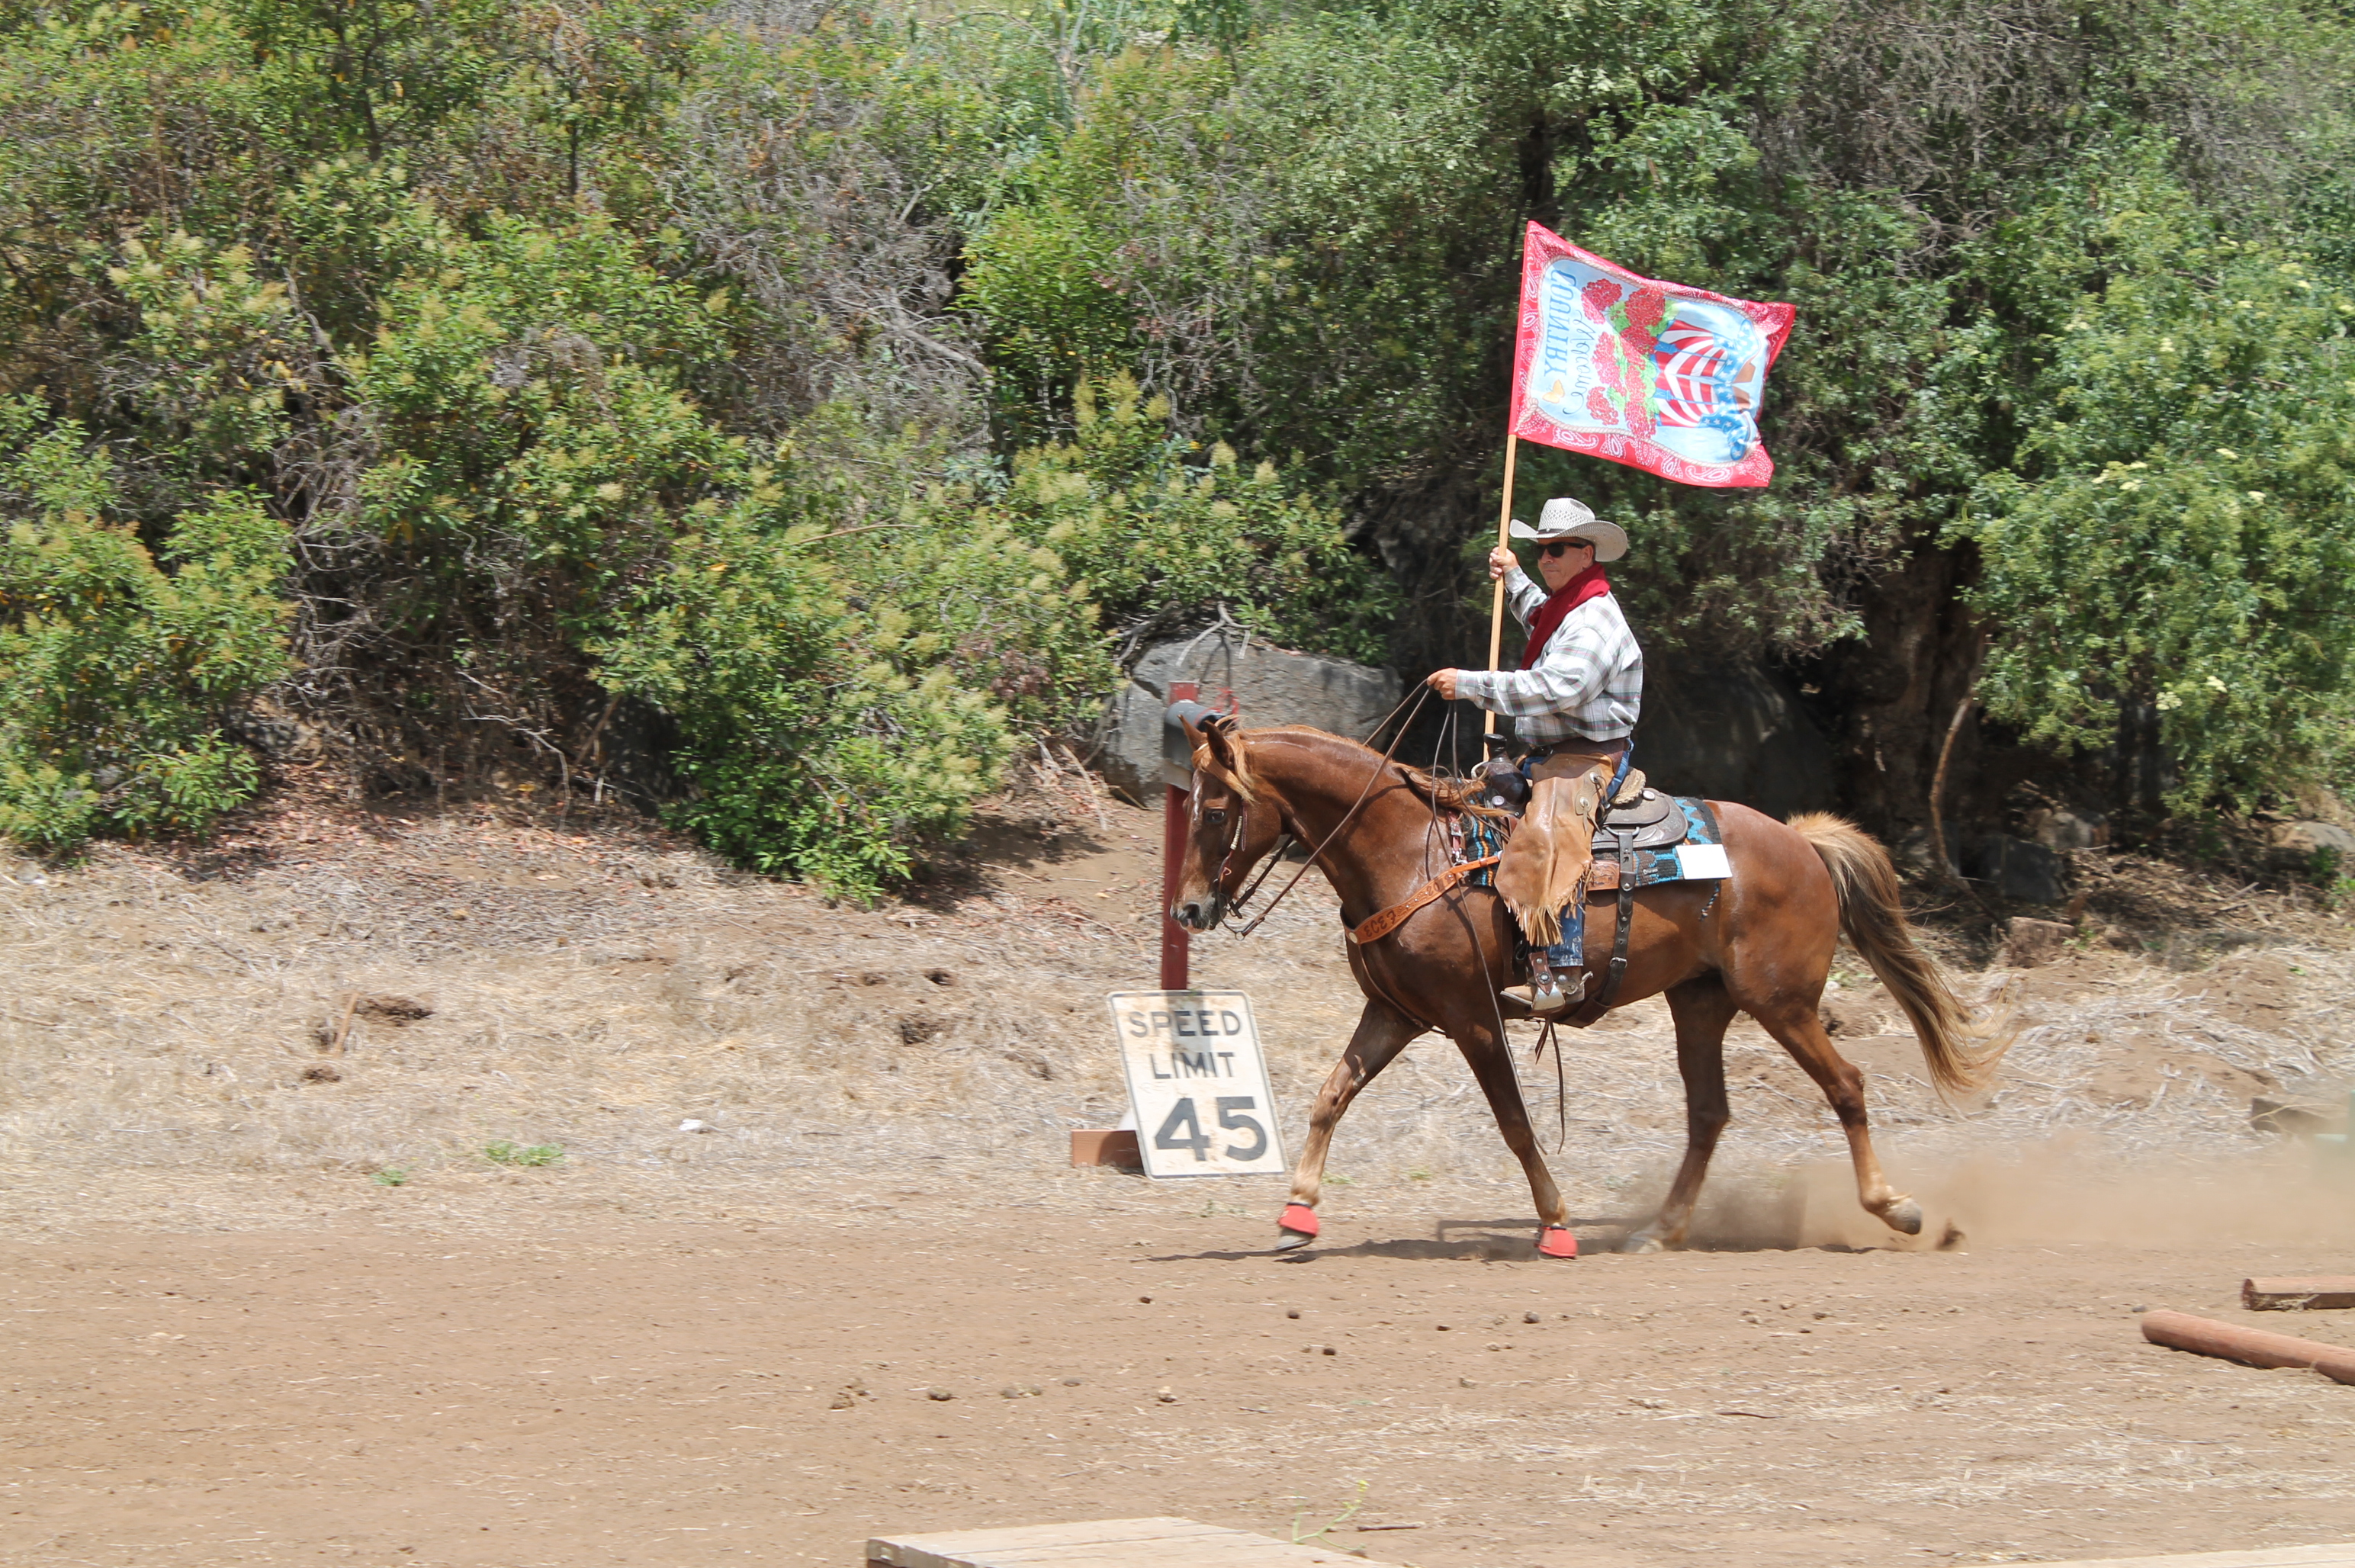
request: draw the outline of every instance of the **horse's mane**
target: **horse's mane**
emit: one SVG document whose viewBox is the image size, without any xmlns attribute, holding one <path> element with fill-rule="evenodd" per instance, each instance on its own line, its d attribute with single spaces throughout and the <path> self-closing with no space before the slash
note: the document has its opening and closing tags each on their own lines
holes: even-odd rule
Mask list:
<svg viewBox="0 0 2355 1568">
<path fill-rule="evenodd" d="M 1392 766 L 1400 771 L 1408 785 L 1440 810 L 1458 812 L 1491 820 L 1506 820 L 1510 816 L 1507 811 L 1483 804 L 1477 797 L 1476 786 L 1467 781 L 1439 776 L 1410 765 L 1393 763 Z"/>
<path fill-rule="evenodd" d="M 1491 820 L 1503 820 L 1509 815 L 1478 801 L 1474 784 L 1391 760 L 1385 766 L 1396 779 L 1437 810 L 1463 813 Z M 1242 731 L 1237 738 L 1247 743 L 1233 748 L 1234 767 L 1224 771 L 1231 785 L 1247 801 L 1254 800 L 1256 780 L 1251 765 L 1249 742 L 1263 739 L 1311 740 L 1351 752 L 1378 763 L 1382 754 L 1348 738 L 1305 725 L 1283 725 Z M 1207 748 L 1199 748 L 1195 753 L 1195 766 L 1202 769 L 1209 762 Z"/>
</svg>

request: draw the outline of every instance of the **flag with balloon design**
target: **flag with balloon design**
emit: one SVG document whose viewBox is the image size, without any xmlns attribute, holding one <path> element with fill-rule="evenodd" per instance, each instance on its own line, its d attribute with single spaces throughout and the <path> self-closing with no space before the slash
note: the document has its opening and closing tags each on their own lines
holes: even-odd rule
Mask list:
<svg viewBox="0 0 2355 1568">
<path fill-rule="evenodd" d="M 1774 471 L 1756 422 L 1769 370 L 1791 332 L 1796 310 L 1788 304 L 1750 302 L 1633 273 L 1531 222 L 1527 231 L 1509 424 L 1511 435 L 1636 466 L 1680 484 L 1715 487 L 1764 487 Z"/>
</svg>

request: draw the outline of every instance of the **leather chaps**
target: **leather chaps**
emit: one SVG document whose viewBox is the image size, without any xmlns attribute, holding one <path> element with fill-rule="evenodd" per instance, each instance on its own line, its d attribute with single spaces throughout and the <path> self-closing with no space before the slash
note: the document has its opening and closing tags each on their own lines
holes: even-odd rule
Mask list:
<svg viewBox="0 0 2355 1568">
<path fill-rule="evenodd" d="M 1599 812 L 1628 742 L 1572 742 L 1543 756 L 1532 768 L 1533 791 L 1523 818 L 1505 847 L 1494 883 L 1532 946 L 1551 946 L 1561 940 L 1561 912 L 1582 894 L 1593 861 L 1593 843 Z"/>
</svg>

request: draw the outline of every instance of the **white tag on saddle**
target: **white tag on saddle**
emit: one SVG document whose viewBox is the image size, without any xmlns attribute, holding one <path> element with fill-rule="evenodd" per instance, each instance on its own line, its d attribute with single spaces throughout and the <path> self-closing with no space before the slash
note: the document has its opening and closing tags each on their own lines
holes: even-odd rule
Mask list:
<svg viewBox="0 0 2355 1568">
<path fill-rule="evenodd" d="M 1681 880 L 1706 880 L 1731 879 L 1731 867 L 1726 849 L 1721 845 L 1689 844 L 1678 845 L 1675 852 Z"/>
</svg>

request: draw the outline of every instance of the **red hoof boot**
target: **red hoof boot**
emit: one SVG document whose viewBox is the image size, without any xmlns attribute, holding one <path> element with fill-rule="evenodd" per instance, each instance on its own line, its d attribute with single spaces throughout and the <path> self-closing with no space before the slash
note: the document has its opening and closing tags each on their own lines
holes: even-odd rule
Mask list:
<svg viewBox="0 0 2355 1568">
<path fill-rule="evenodd" d="M 1537 1244 L 1540 1253 L 1546 1256 L 1568 1259 L 1576 1257 L 1578 1253 L 1577 1238 L 1569 1228 L 1561 1226 L 1548 1226 L 1542 1230 Z"/>
<path fill-rule="evenodd" d="M 1320 1234 L 1319 1221 L 1314 1210 L 1304 1204 L 1291 1202 L 1286 1205 L 1279 1218 L 1279 1227 L 1283 1236 L 1280 1245 L 1288 1247 L 1300 1245 Z"/>
</svg>

